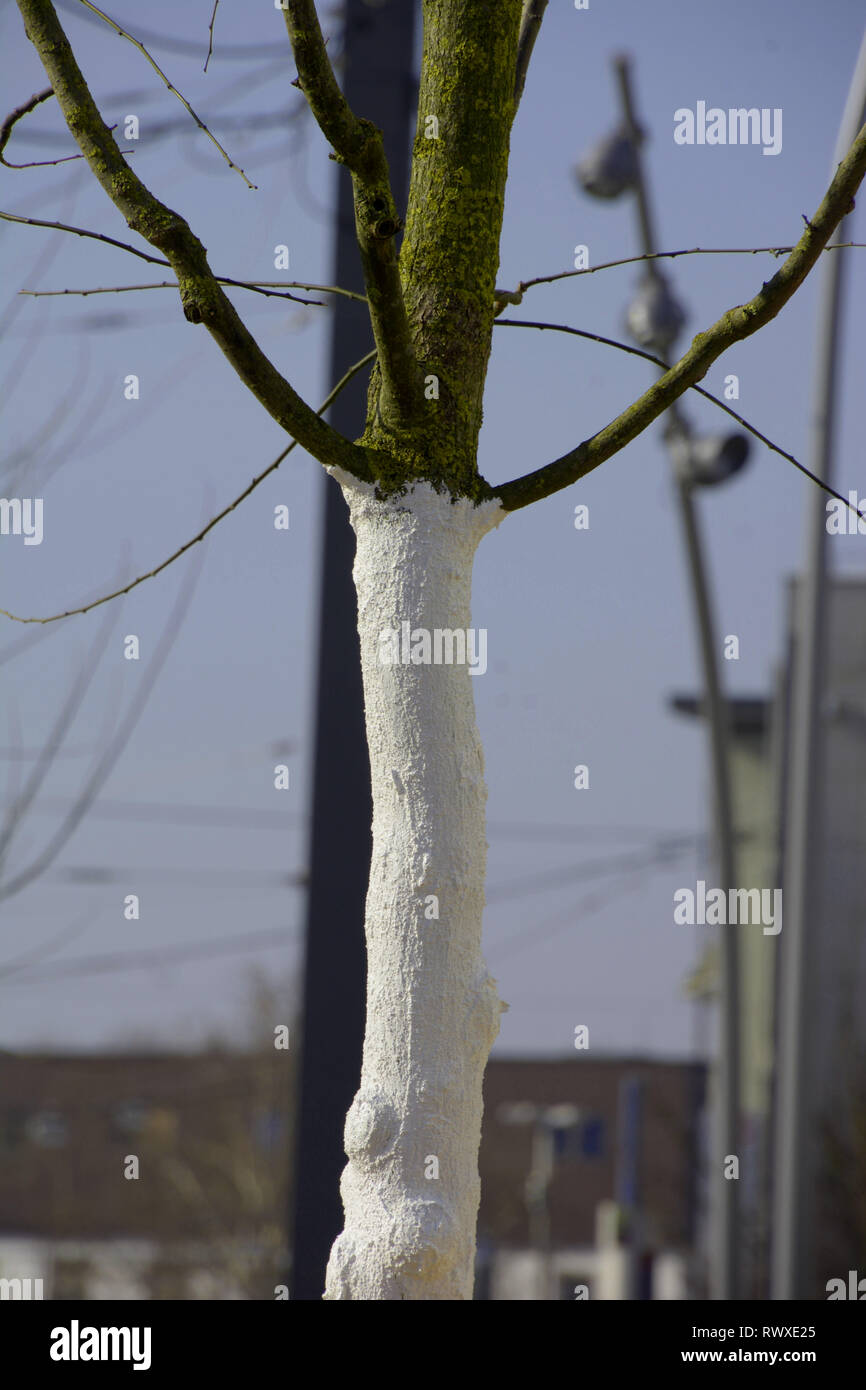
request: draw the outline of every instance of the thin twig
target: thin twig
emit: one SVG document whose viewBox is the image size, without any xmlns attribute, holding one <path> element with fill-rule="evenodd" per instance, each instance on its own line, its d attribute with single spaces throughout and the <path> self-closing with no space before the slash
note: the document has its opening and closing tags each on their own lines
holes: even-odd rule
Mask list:
<svg viewBox="0 0 866 1390">
<path fill-rule="evenodd" d="M 0 164 L 12 169 L 21 169 L 48 166 L 79 159 L 83 157 L 80 153 L 53 160 L 33 161 L 19 164 L 7 160 L 3 153 L 16 123 L 40 104 L 54 95 L 53 88 L 48 87 L 13 110 L 5 119 L 0 127 Z"/>
<path fill-rule="evenodd" d="M 157 289 L 179 289 L 177 282 L 160 282 L 147 284 L 79 289 L 70 288 L 52 291 L 36 291 L 25 289 L 19 290 L 18 294 L 30 297 L 53 297 L 72 296 L 87 297 L 97 294 L 119 293 Z M 252 283 L 241 284 L 227 277 L 216 276 L 217 282 L 232 287 L 243 288 L 270 297 L 282 298 L 306 306 L 325 307 L 324 301 L 307 299 L 285 292 L 281 293 L 261 288 Z"/>
<path fill-rule="evenodd" d="M 19 295 L 31 297 L 47 297 L 74 296 L 87 297 L 92 295 L 161 289 L 178 289 L 177 282 L 157 282 L 144 284 L 80 289 L 68 288 L 54 291 L 18 290 Z M 303 299 L 289 293 L 266 287 L 272 285 L 283 284 L 283 282 L 243 282 L 227 277 L 215 276 L 219 283 L 235 288 L 246 289 L 264 296 L 288 299 L 300 304 L 324 307 L 323 301 Z M 368 302 L 365 296 L 337 287 L 285 281 L 286 288 L 290 287 L 341 295 L 364 303 Z"/>
<path fill-rule="evenodd" d="M 646 253 L 546 276 L 535 277 L 519 283 L 516 292 L 496 291 L 501 296 L 508 294 L 521 296 L 528 289 L 538 285 L 595 273 L 608 268 L 664 258 L 675 258 L 691 255 L 743 255 L 770 254 L 777 258 L 794 250 L 792 246 L 766 247 L 752 248 L 692 248 L 675 251 Z M 866 249 L 866 243 L 847 242 L 828 244 L 822 251 L 850 248 Z M 510 302 L 521 302 L 517 299 Z"/>
<path fill-rule="evenodd" d="M 11 843 L 22 827 L 27 813 L 51 769 L 80 707 L 98 667 L 100 658 L 106 648 L 109 635 L 118 615 L 110 614 L 110 620 L 103 622 L 48 736 L 22 788 L 6 809 L 0 829 L 0 875 Z"/>
<path fill-rule="evenodd" d="M 381 380 L 381 403 L 385 414 L 402 424 L 417 416 L 423 406 L 420 371 L 407 313 L 395 239 L 402 225 L 392 191 L 382 133 L 368 120 L 358 118 L 351 109 L 337 81 L 322 33 L 314 0 L 285 0 L 284 15 L 298 73 L 298 83 L 322 132 L 338 159 L 352 173 L 356 236 L 360 253 Z"/>
<path fill-rule="evenodd" d="M 205 248 L 183 217 L 156 198 L 124 159 L 107 129 L 50 0 L 16 0 L 29 38 L 41 60 L 68 127 L 99 184 L 130 227 L 144 237 L 161 257 L 166 258 L 177 280 L 184 316 L 188 322 L 203 325 L 232 365 L 238 377 L 285 431 L 323 464 L 343 466 L 352 475 L 369 482 L 378 477 L 386 456 L 375 448 L 348 440 L 308 405 L 268 357 L 241 318 L 225 287 L 215 279 Z"/>
<path fill-rule="evenodd" d="M 203 71 L 207 72 L 208 66 L 213 50 L 213 40 L 214 26 L 219 0 L 214 0 L 214 5 L 209 27 L 209 34 L 208 49 Z"/>
<path fill-rule="evenodd" d="M 13 110 L 6 118 L 0 128 L 0 163 L 6 167 L 20 170 L 29 168 L 54 166 L 67 162 L 84 158 L 83 154 L 79 153 L 50 160 L 41 160 L 16 163 L 8 160 L 2 155 L 15 124 L 38 105 L 54 95 L 53 87 L 49 87 L 40 93 L 33 96 L 26 102 Z M 112 131 L 117 127 L 112 126 L 108 128 Z M 131 149 L 123 153 L 134 153 Z"/>
<path fill-rule="evenodd" d="M 104 234 L 94 232 L 56 221 L 52 221 L 23 216 L 0 210 L 0 219 L 20 224 L 35 226 L 62 231 L 102 242 L 117 247 L 151 264 L 170 267 L 170 263 L 166 260 L 150 255 L 129 244 Z"/>
<path fill-rule="evenodd" d="M 144 710 L 185 619 L 201 572 L 203 555 L 186 576 L 177 599 L 153 655 L 143 671 L 131 703 L 117 732 L 94 766 L 74 805 L 46 846 L 26 867 L 0 886 L 0 902 L 15 895 L 43 874 L 52 864 L 87 813 L 125 748 Z"/>
<path fill-rule="evenodd" d="M 747 420 L 717 397 L 699 385 L 692 383 L 690 388 L 723 410 L 770 449 L 782 457 L 831 496 L 845 504 L 859 520 L 863 517 L 847 499 L 814 474 L 791 454 L 774 443 Z M 668 366 L 662 360 L 643 350 L 613 339 L 587 331 L 556 323 L 514 320 L 498 318 L 494 321 L 498 325 L 556 331 L 583 338 L 616 348 L 631 355 L 641 358 L 666 371 Z"/>
<path fill-rule="evenodd" d="M 6 610 L 0 609 L 0 616 L 4 616 L 15 622 L 27 624 L 35 623 L 42 624 L 52 623 L 64 618 L 88 612 L 92 609 L 129 592 L 146 580 L 156 576 L 206 536 L 217 524 L 240 505 L 281 463 L 296 446 L 297 441 L 293 440 L 287 447 L 263 472 L 256 476 L 244 491 L 219 513 L 211 519 L 203 529 L 154 569 L 138 577 L 125 586 L 82 606 L 46 617 L 19 617 Z M 376 357 L 375 348 L 353 365 L 334 387 L 318 409 L 317 414 L 322 415 L 352 378 Z"/>
<path fill-rule="evenodd" d="M 149 263 L 170 268 L 170 262 L 143 252 L 130 244 L 105 235 L 59 222 L 25 217 L 0 210 L 0 219 L 22 224 L 63 231 L 86 238 L 97 240 L 123 250 Z M 341 295 L 363 303 L 368 303 L 365 295 L 336 286 L 299 282 L 244 281 L 231 277 L 215 275 L 217 282 L 233 287 L 247 289 L 264 294 L 270 289 L 285 289 L 298 288 L 314 292 L 321 292 Z M 36 297 L 64 294 L 88 295 L 94 293 L 122 292 L 128 289 L 179 288 L 175 282 L 160 282 L 159 284 L 78 290 L 42 291 L 20 290 L 20 294 Z M 314 304 L 319 302 L 297 299 L 301 304 Z M 294 298 L 290 294 L 275 297 Z"/>
<path fill-rule="evenodd" d="M 103 20 L 120 36 L 124 38 L 139 50 L 169 89 L 178 99 L 196 123 L 204 132 L 224 157 L 230 168 L 238 172 L 250 189 L 258 188 L 249 179 L 242 168 L 233 161 L 227 152 L 182 94 L 173 84 L 144 45 L 125 30 L 89 0 L 79 0 L 79 3 Z"/>
<path fill-rule="evenodd" d="M 83 910 L 75 919 L 38 946 L 5 960 L 0 967 L 0 976 L 4 980 L 21 970 L 25 970 L 48 957 L 55 955 L 73 940 L 78 939 L 93 922 L 98 910 L 92 905 Z"/>
</svg>

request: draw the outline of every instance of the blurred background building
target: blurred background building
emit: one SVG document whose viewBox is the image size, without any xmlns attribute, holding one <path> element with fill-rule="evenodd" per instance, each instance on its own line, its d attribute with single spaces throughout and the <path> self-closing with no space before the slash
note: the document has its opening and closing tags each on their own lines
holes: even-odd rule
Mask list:
<svg viewBox="0 0 866 1390">
<path fill-rule="evenodd" d="M 808 932 L 807 999 L 801 1022 L 807 1038 L 803 1092 L 806 1184 L 814 1196 L 801 1210 L 803 1248 L 810 1252 L 804 1297 L 825 1297 L 826 1281 L 866 1264 L 866 884 L 866 578 L 847 574 L 829 579 L 826 610 L 826 654 L 818 778 L 817 841 L 813 846 L 817 888 Z M 767 1298 L 774 1170 L 774 1103 L 782 959 L 787 946 L 783 917 L 779 935 L 767 935 L 749 924 L 736 927 L 740 937 L 741 1139 L 741 1236 L 744 1296 Z M 789 580 L 784 655 L 772 697 L 731 701 L 733 781 L 741 888 L 780 887 L 784 878 L 783 848 L 791 745 L 792 682 L 799 631 L 799 580 Z M 717 945 L 710 943 L 687 985 L 697 997 L 717 997 Z M 671 704 L 684 715 L 701 715 L 700 701 L 680 695 Z"/>
<path fill-rule="evenodd" d="M 76 1300 L 127 1299 L 274 1299 L 276 1286 L 288 1278 L 284 1211 L 290 1175 L 290 1082 L 284 1052 L 274 1050 L 248 1055 L 216 1051 L 202 1054 L 23 1056 L 3 1058 L 0 1088 L 0 1279 L 41 1279 L 44 1298 Z"/>
</svg>

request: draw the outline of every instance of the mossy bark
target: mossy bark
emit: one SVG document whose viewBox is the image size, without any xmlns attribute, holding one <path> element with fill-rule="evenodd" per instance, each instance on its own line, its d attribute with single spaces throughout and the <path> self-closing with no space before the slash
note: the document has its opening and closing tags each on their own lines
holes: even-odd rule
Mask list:
<svg viewBox="0 0 866 1390">
<path fill-rule="evenodd" d="M 436 377 L 439 398 L 425 399 L 409 426 L 398 427 L 383 402 L 379 374 L 372 375 L 364 443 L 392 459 L 389 476 L 378 476 L 382 495 L 400 489 L 407 481 L 425 479 L 453 496 L 485 500 L 491 491 L 478 472 L 477 447 L 482 420 L 482 400 L 490 351 L 514 96 L 515 72 L 522 0 L 423 0 L 424 40 L 418 115 L 405 234 L 399 258 L 406 312 L 422 378 Z"/>
</svg>

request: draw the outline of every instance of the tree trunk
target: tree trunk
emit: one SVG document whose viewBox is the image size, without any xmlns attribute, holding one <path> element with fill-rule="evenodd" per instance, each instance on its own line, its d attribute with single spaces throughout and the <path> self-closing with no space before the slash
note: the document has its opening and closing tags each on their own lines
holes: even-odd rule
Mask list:
<svg viewBox="0 0 866 1390">
<path fill-rule="evenodd" d="M 367 732 L 374 801 L 372 862 L 365 925 L 368 958 L 367 1013 L 361 1085 L 346 1118 L 345 1145 L 349 1160 L 340 1182 L 346 1223 L 330 1254 L 325 1299 L 337 1300 L 466 1299 L 472 1298 L 483 1073 L 503 1007 L 480 953 L 486 854 L 484 758 L 476 724 L 470 667 L 443 639 L 437 665 L 436 632 L 469 631 L 472 564 L 477 544 L 505 515 L 498 502 L 475 505 L 419 483 L 405 495 L 377 501 L 373 487 L 334 469 L 345 492 L 357 541 L 354 576 L 357 589 Z"/>
</svg>

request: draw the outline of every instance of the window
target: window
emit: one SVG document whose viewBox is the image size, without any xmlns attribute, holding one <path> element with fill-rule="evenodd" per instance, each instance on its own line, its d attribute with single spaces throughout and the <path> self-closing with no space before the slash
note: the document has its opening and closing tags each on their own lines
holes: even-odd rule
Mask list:
<svg viewBox="0 0 866 1390">
<path fill-rule="evenodd" d="M 40 1148 L 55 1149 L 64 1147 L 67 1140 L 67 1126 L 65 1118 L 60 1111 L 53 1109 L 45 1109 L 31 1114 L 26 1122 L 25 1130 L 28 1141 Z"/>
<path fill-rule="evenodd" d="M 116 1103 L 111 1112 L 111 1128 L 113 1137 L 125 1139 L 141 1133 L 145 1126 L 150 1108 L 145 1102 L 135 1099 Z"/>
<path fill-rule="evenodd" d="M 604 1122 L 601 1117 L 588 1115 L 575 1125 L 555 1130 L 554 1135 L 555 1152 L 558 1160 L 596 1159 L 601 1158 L 604 1152 Z"/>
<path fill-rule="evenodd" d="M 604 1150 L 604 1127 L 603 1120 L 599 1117 L 590 1117 L 583 1123 L 581 1135 L 581 1153 L 586 1158 L 601 1158 Z"/>
<path fill-rule="evenodd" d="M 278 1147 L 283 1137 L 285 1128 L 285 1118 L 280 1112 L 273 1110 L 260 1110 L 255 1115 L 253 1121 L 253 1131 L 256 1144 L 260 1149 L 266 1152 L 272 1152 Z"/>
</svg>

